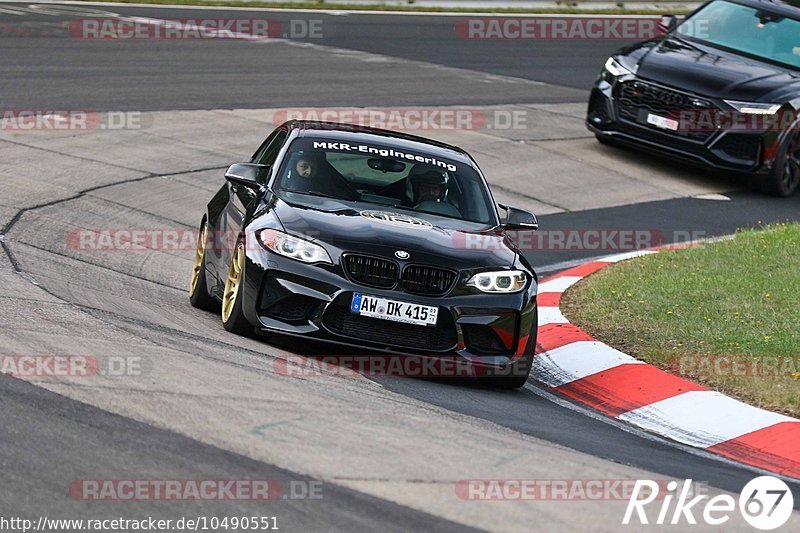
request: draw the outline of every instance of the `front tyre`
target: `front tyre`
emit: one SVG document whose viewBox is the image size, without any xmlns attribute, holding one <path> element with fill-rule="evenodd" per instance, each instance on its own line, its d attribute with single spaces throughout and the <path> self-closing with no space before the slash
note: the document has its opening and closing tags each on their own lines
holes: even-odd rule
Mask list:
<svg viewBox="0 0 800 533">
<path fill-rule="evenodd" d="M 224 328 L 228 331 L 240 335 L 248 335 L 253 332 L 253 328 L 244 316 L 242 309 L 242 296 L 244 281 L 244 269 L 246 253 L 244 242 L 239 242 L 236 247 L 228 269 L 225 286 L 222 304 L 222 311 L 221 315 Z"/>
<path fill-rule="evenodd" d="M 201 226 L 198 237 L 189 290 L 189 296 L 190 304 L 196 308 L 208 311 L 215 311 L 218 307 L 218 302 L 209 295 L 206 272 L 206 250 L 208 242 L 208 233 L 207 224 L 204 222 Z"/>
<path fill-rule="evenodd" d="M 787 197 L 793 194 L 797 190 L 800 183 L 800 134 L 793 134 L 787 138 L 784 149 L 783 148 L 771 173 L 762 184 L 762 189 L 769 194 L 780 197 Z"/>
</svg>

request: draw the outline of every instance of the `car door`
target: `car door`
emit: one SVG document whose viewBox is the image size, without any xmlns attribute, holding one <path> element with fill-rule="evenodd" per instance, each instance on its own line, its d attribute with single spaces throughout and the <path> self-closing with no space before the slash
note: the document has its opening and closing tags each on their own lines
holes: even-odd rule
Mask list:
<svg viewBox="0 0 800 533">
<path fill-rule="evenodd" d="M 259 193 L 252 188 L 227 182 L 228 201 L 220 218 L 222 233 L 225 237 L 225 243 L 221 246 L 223 258 L 220 264 L 228 266 L 234 249 L 245 225 L 249 214 L 256 203 Z M 273 166 L 276 158 L 288 135 L 286 130 L 278 129 L 271 134 L 252 157 L 251 162 Z M 264 184 L 267 177 L 263 176 Z"/>
</svg>

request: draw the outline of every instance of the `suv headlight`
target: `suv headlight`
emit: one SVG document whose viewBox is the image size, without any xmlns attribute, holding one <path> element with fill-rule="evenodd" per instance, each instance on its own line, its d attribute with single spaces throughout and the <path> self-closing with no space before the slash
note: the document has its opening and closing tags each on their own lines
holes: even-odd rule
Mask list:
<svg viewBox="0 0 800 533">
<path fill-rule="evenodd" d="M 518 292 L 524 289 L 527 281 L 527 277 L 525 273 L 521 271 L 497 271 L 493 272 L 484 272 L 473 275 L 467 283 L 468 286 L 472 286 L 485 293 L 511 293 Z"/>
<path fill-rule="evenodd" d="M 604 71 L 611 75 L 614 78 L 619 77 L 624 75 L 633 74 L 631 70 L 623 66 L 613 57 L 609 57 L 604 66 Z"/>
<path fill-rule="evenodd" d="M 725 100 L 725 102 L 741 113 L 759 115 L 772 115 L 778 112 L 781 108 L 783 104 L 767 103 L 755 103 Z"/>
<path fill-rule="evenodd" d="M 266 229 L 257 232 L 258 239 L 263 246 L 277 254 L 307 263 L 323 263 L 332 264 L 329 254 L 323 247 L 312 242 L 294 237 L 282 232 L 270 229 Z"/>
</svg>

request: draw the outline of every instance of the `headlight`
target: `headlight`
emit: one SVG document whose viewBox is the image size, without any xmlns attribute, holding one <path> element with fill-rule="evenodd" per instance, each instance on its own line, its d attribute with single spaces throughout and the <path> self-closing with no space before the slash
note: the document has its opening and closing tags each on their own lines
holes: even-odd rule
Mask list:
<svg viewBox="0 0 800 533">
<path fill-rule="evenodd" d="M 261 244 L 266 248 L 278 254 L 307 263 L 323 263 L 332 264 L 330 257 L 326 250 L 321 246 L 308 241 L 291 236 L 285 233 L 270 229 L 266 229 L 258 232 L 258 238 Z"/>
<path fill-rule="evenodd" d="M 766 115 L 772 115 L 778 112 L 781 108 L 783 104 L 765 103 L 755 103 L 726 100 L 724 101 L 733 107 L 738 111 L 745 114 Z"/>
<path fill-rule="evenodd" d="M 527 281 L 527 277 L 525 273 L 521 271 L 497 271 L 495 272 L 485 272 L 473 275 L 467 283 L 468 286 L 472 286 L 483 292 L 490 293 L 512 293 L 521 291 L 525 286 Z"/>
<path fill-rule="evenodd" d="M 632 71 L 628 69 L 623 66 L 617 61 L 613 57 L 609 57 L 604 66 L 605 71 L 609 73 L 614 78 L 633 73 Z"/>
</svg>

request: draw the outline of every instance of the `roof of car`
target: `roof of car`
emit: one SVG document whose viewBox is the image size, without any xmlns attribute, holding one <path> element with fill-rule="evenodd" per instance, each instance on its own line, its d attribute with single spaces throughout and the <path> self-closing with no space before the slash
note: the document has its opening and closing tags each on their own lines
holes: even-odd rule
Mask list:
<svg viewBox="0 0 800 533">
<path fill-rule="evenodd" d="M 800 0 L 761 0 L 768 3 L 773 4 L 777 4 L 791 6 L 795 8 L 800 8 Z"/>
<path fill-rule="evenodd" d="M 473 162 L 467 152 L 458 147 L 434 140 L 414 135 L 393 131 L 350 124 L 297 120 L 284 123 L 281 127 L 290 130 L 301 130 L 300 135 L 317 137 L 323 139 L 332 139 L 345 142 L 356 142 L 382 144 L 390 144 L 392 148 L 409 150 L 447 158 L 474 166 Z"/>
<path fill-rule="evenodd" d="M 771 11 L 795 17 L 800 15 L 800 0 L 733 0 L 734 2 L 752 6 L 756 8 L 767 8 Z"/>
</svg>

